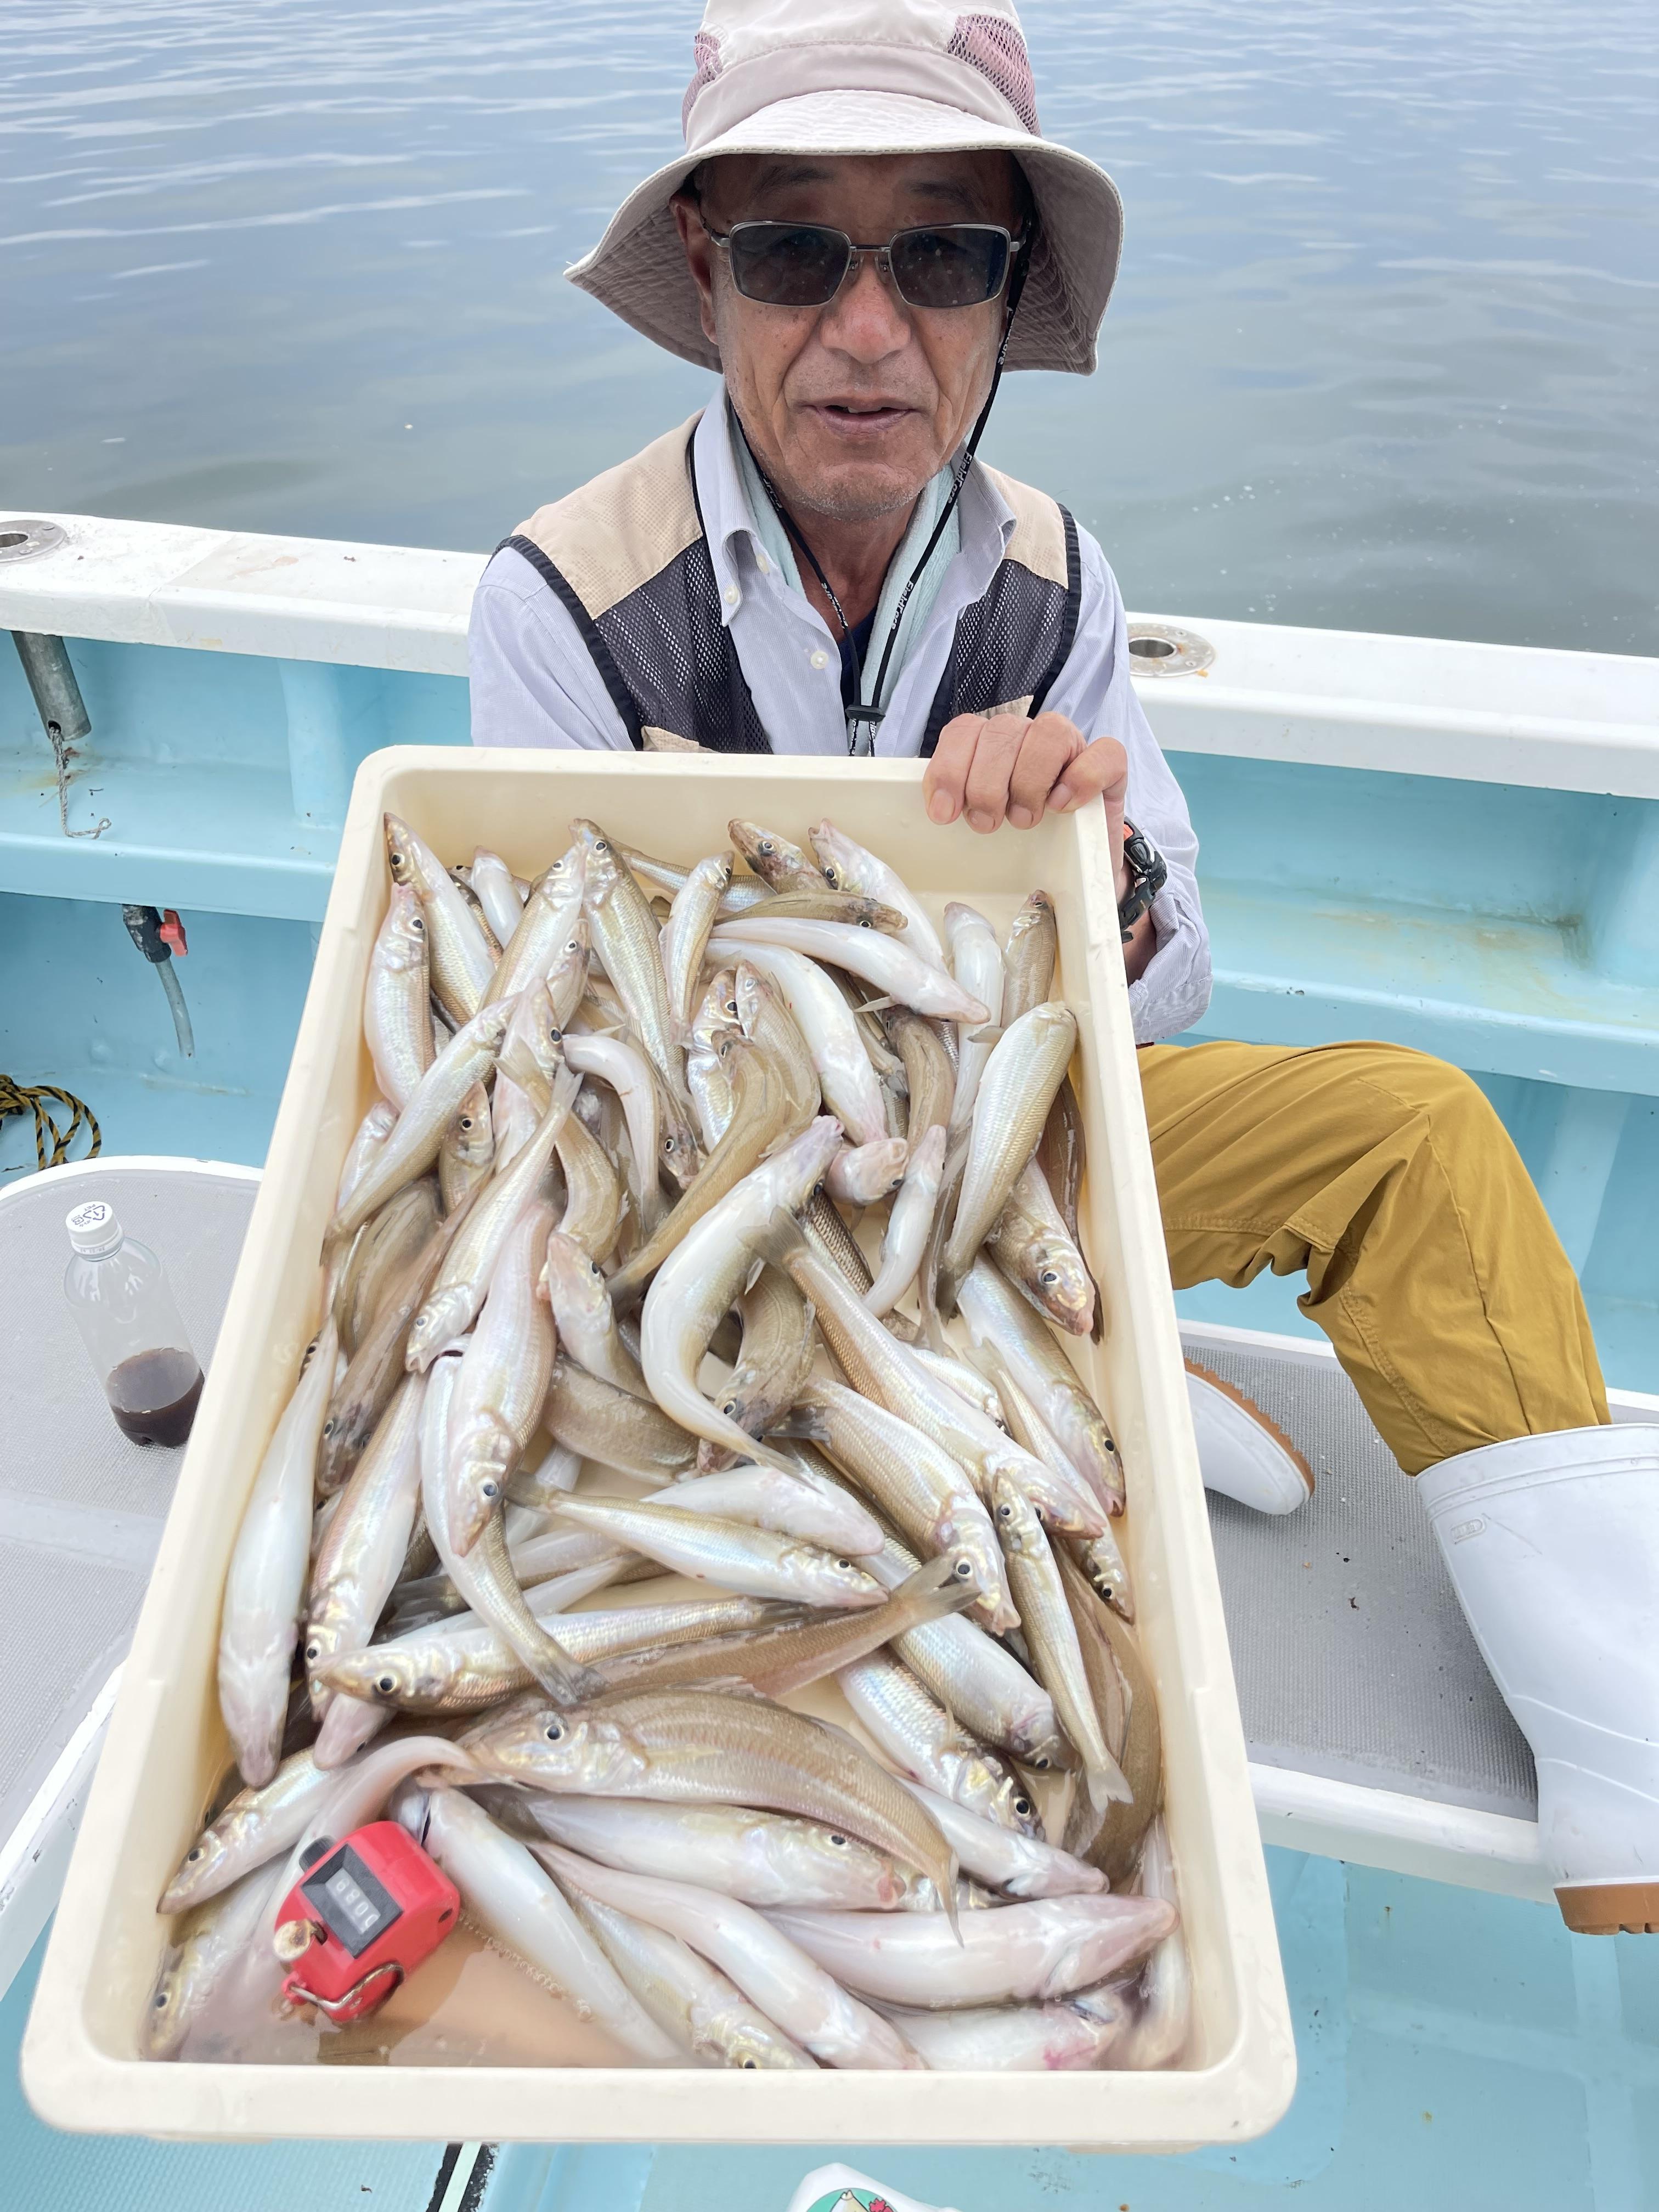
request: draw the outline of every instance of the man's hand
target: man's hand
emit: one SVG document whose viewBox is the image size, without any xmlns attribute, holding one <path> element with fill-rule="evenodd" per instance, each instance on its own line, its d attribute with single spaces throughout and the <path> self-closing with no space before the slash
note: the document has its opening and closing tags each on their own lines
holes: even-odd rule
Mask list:
<svg viewBox="0 0 1659 2212">
<path fill-rule="evenodd" d="M 958 716 L 944 727 L 923 781 L 929 819 L 945 825 L 964 815 L 970 829 L 987 835 L 1006 822 L 1018 829 L 1033 828 L 1047 811 L 1070 812 L 1098 797 L 1104 804 L 1119 896 L 1127 889 L 1121 856 L 1128 763 L 1125 747 L 1109 736 L 1087 743 L 1075 726 L 1059 714 L 1042 713 L 1031 720 L 1011 714 Z"/>
</svg>

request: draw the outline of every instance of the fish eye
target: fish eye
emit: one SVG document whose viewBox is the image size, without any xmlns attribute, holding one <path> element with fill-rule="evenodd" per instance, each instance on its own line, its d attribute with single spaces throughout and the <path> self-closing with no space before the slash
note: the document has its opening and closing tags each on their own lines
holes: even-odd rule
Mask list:
<svg viewBox="0 0 1659 2212">
<path fill-rule="evenodd" d="M 550 1026 L 547 1033 L 548 1042 L 555 1043 L 562 1042 L 563 1034 L 562 1029 L 556 1026 Z"/>
<path fill-rule="evenodd" d="M 556 1743 L 562 1739 L 564 1733 L 562 1723 L 556 1720 L 548 1723 L 544 1731 L 545 1740 L 551 1743 Z"/>
<path fill-rule="evenodd" d="M 769 855 L 772 854 L 775 848 L 773 842 L 768 838 L 759 841 L 757 850 L 763 855 Z"/>
<path fill-rule="evenodd" d="M 337 1423 L 336 1417 L 331 1416 L 325 1421 L 322 1431 L 322 1434 L 325 1438 L 331 1437 L 336 1430 Z"/>
<path fill-rule="evenodd" d="M 424 934 L 424 921 L 418 914 L 410 916 L 409 925 L 413 933 Z"/>
<path fill-rule="evenodd" d="M 193 1863 L 200 1860 L 204 1855 L 202 1845 L 197 1844 L 186 1855 L 186 1863 Z"/>
<path fill-rule="evenodd" d="M 1020 1819 L 1029 1817 L 1035 1809 L 1031 1800 L 1022 1794 L 1015 1797 L 1012 1802 L 1012 1809 Z"/>
<path fill-rule="evenodd" d="M 1036 1771 L 1046 1772 L 1050 1770 L 1052 1761 L 1047 1754 L 1031 1758 L 1027 1763 Z"/>
<path fill-rule="evenodd" d="M 997 1517 L 1005 1522 L 1011 1521 L 1013 1516 L 1012 1506 L 1006 1502 L 998 1505 L 996 1509 Z"/>
<path fill-rule="evenodd" d="M 665 1137 L 663 1142 L 663 1148 L 665 1152 L 672 1152 L 676 1149 L 677 1139 L 671 1134 Z"/>
<path fill-rule="evenodd" d="M 171 2001 L 171 1993 L 165 1989 L 156 1992 L 153 1999 L 154 2009 L 160 2010 L 165 2009 Z"/>
<path fill-rule="evenodd" d="M 321 1656 L 320 1645 L 314 1640 L 307 1644 L 305 1655 L 307 1662 L 314 1664 Z"/>
<path fill-rule="evenodd" d="M 1052 1269 L 1043 1269 L 1039 1273 L 1039 1281 L 1044 1287 L 1053 1287 L 1060 1279 L 1058 1271 Z"/>
<path fill-rule="evenodd" d="M 848 1570 L 852 1567 L 853 1563 L 850 1559 L 842 1558 L 836 1560 L 836 1564 L 838 1569 Z"/>
<path fill-rule="evenodd" d="M 593 849 L 596 853 L 602 854 L 608 853 L 611 849 L 608 841 L 602 839 L 595 840 Z"/>
<path fill-rule="evenodd" d="M 493 1498 L 499 1493 L 499 1485 L 493 1480 L 486 1480 L 481 1486 L 481 1495 L 487 1498 Z"/>
<path fill-rule="evenodd" d="M 735 1419 L 738 1412 L 738 1402 L 734 1400 L 726 1403 L 722 1408 L 723 1414 L 729 1419 Z"/>
<path fill-rule="evenodd" d="M 971 1577 L 973 1571 L 971 1563 L 966 1558 L 957 1560 L 953 1571 L 957 1579 L 966 1580 Z"/>
<path fill-rule="evenodd" d="M 848 1838 L 844 1833 L 831 1832 L 828 1838 L 831 1845 L 840 1848 L 847 1848 Z"/>
<path fill-rule="evenodd" d="M 395 1678 L 390 1674 L 384 1674 L 376 1680 L 376 1688 L 383 1694 L 391 1694 L 396 1686 Z"/>
<path fill-rule="evenodd" d="M 741 2070 L 758 2070 L 758 2063 L 752 2056 L 743 2059 L 740 2063 Z"/>
</svg>

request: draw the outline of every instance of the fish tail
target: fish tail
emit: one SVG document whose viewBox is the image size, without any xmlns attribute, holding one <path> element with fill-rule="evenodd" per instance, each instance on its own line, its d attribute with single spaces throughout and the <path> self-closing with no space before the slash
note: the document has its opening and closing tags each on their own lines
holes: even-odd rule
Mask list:
<svg viewBox="0 0 1659 2212">
<path fill-rule="evenodd" d="M 823 1448 L 828 1445 L 830 1434 L 829 1419 L 823 1410 L 814 1406 L 798 1402 L 791 1410 L 787 1421 L 778 1425 L 778 1432 L 808 1442 Z"/>
<path fill-rule="evenodd" d="M 1107 1751 L 1103 1760 L 1097 1760 L 1086 1768 L 1086 1784 L 1090 1801 L 1095 1810 L 1103 1815 L 1109 1803 L 1133 1803 L 1133 1793 L 1119 1764 Z"/>
<path fill-rule="evenodd" d="M 604 1693 L 608 1686 L 605 1678 L 590 1668 L 573 1661 L 545 1630 L 530 1644 L 528 1651 L 521 1654 L 541 1687 L 561 1705 L 580 1705 Z"/>
</svg>

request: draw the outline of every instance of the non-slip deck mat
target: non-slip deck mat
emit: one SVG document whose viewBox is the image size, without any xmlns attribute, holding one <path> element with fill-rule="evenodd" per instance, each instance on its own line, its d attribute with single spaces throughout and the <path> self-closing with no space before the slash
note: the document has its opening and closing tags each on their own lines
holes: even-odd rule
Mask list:
<svg viewBox="0 0 1659 2212">
<path fill-rule="evenodd" d="M 1536 1813 L 1532 1755 L 1493 1686 L 1458 1607 L 1422 1504 L 1334 1361 L 1188 1342 L 1189 1356 L 1252 1398 L 1296 1443 L 1315 1471 L 1316 1491 L 1308 1504 L 1286 1517 L 1267 1516 L 1212 1493 L 1209 1508 L 1246 1737 L 1253 1761 L 1531 1820 Z"/>
<path fill-rule="evenodd" d="M 82 1173 L 71 1166 L 8 1184 L 0 1212 L 0 1280 L 6 1291 L 6 1358 L 0 1373 L 0 1840 L 9 1836 L 130 1641 L 183 1452 L 130 1443 L 115 1427 L 62 1293 L 70 1251 L 63 1222 L 69 1209 L 94 1196 L 111 1203 L 125 1230 L 161 1255 L 198 1358 L 207 1365 L 239 1255 L 258 1182 L 206 1168 L 183 1171 L 133 1166 Z"/>
</svg>

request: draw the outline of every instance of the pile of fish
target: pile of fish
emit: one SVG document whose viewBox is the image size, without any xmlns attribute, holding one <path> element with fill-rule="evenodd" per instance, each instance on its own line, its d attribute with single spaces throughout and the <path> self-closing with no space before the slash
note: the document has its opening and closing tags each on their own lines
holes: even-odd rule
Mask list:
<svg viewBox="0 0 1659 2212">
<path fill-rule="evenodd" d="M 1024 2069 L 1171 2065 L 1188 2038 L 1189 1978 L 1162 1817 L 1158 1718 L 1114 1522 L 1126 1501 L 1112 1436 L 1054 1332 L 1085 1337 L 1102 1325 L 1076 1223 L 1084 1153 L 1052 902 L 1033 892 L 1006 936 L 961 903 L 934 923 L 893 869 L 825 821 L 805 848 L 740 819 L 726 850 L 686 867 L 621 846 L 587 819 L 532 884 L 486 850 L 453 869 L 389 815 L 390 900 L 370 963 L 362 1029 L 380 1094 L 351 1145 L 322 1250 L 321 1322 L 252 1486 L 224 1590 L 217 1689 L 238 1773 L 159 1902 L 176 1919 L 147 2026 L 153 2056 L 191 2055 L 282 2003 L 274 1924 L 311 1844 L 381 1816 L 403 1820 L 459 1887 L 467 1920 L 639 2064 Z"/>
</svg>

